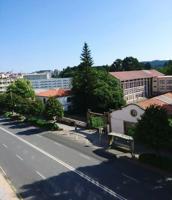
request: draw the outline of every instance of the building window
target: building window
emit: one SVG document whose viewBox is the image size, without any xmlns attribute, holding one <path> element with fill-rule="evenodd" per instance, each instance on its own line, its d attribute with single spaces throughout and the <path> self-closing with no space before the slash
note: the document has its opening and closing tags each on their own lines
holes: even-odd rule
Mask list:
<svg viewBox="0 0 172 200">
<path fill-rule="evenodd" d="M 160 80 L 160 84 L 165 84 L 165 80 Z"/>
<path fill-rule="evenodd" d="M 137 115 L 137 111 L 134 109 L 133 108 L 130 112 L 131 116 L 136 117 Z"/>
</svg>

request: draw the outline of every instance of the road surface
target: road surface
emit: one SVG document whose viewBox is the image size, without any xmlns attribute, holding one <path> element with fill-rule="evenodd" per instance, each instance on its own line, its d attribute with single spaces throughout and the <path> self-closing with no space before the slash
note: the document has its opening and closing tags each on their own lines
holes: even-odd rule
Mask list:
<svg viewBox="0 0 172 200">
<path fill-rule="evenodd" d="M 0 165 L 12 182 L 16 189 L 23 199 L 30 200 L 52 200 L 56 199 L 65 200 L 108 200 L 117 199 L 121 200 L 130 199 L 138 200 L 147 199 L 145 200 L 162 199 L 168 200 L 172 199 L 172 177 L 162 175 L 123 159 L 108 159 L 95 154 L 94 152 L 91 152 L 87 146 L 88 152 L 78 145 L 72 145 L 67 142 L 55 141 L 44 136 L 45 133 L 36 128 L 10 121 L 0 117 Z"/>
</svg>

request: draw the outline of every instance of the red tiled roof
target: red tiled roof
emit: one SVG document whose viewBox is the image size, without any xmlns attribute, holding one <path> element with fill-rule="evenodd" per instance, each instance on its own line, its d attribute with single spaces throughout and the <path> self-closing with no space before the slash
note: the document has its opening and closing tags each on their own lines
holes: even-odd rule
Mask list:
<svg viewBox="0 0 172 200">
<path fill-rule="evenodd" d="M 168 114 L 172 114 L 172 92 L 168 92 L 168 93 L 158 96 L 142 101 L 137 103 L 141 108 L 145 109 L 151 106 L 151 105 L 155 105 L 160 106 L 166 109 Z"/>
<path fill-rule="evenodd" d="M 71 90 L 61 89 L 51 89 L 49 90 L 37 93 L 36 96 L 45 97 L 60 97 L 67 96 L 71 95 Z"/>
<path fill-rule="evenodd" d="M 124 71 L 114 72 L 110 72 L 111 75 L 115 77 L 121 81 L 128 80 L 136 79 L 145 78 L 149 78 L 159 76 L 165 75 L 155 70 L 136 70 L 134 71 Z"/>
</svg>

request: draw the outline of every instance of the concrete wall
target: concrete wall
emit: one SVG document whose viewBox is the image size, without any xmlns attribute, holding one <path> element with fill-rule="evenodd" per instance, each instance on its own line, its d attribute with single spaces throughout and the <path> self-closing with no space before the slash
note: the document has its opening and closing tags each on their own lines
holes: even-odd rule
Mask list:
<svg viewBox="0 0 172 200">
<path fill-rule="evenodd" d="M 71 102 L 72 101 L 68 102 L 68 98 L 70 98 L 71 100 L 71 96 L 68 96 L 64 97 L 59 97 L 56 99 L 60 101 L 59 102 L 62 104 L 64 111 L 68 111 L 69 110 L 69 106 L 71 106 Z M 39 97 L 41 96 L 37 97 L 38 98 L 44 102 L 48 100 L 48 98 L 46 97 Z"/>
<path fill-rule="evenodd" d="M 137 123 L 138 119 L 140 119 L 141 116 L 144 112 L 145 111 L 138 106 L 134 104 L 130 104 L 125 107 L 124 107 L 120 110 L 113 111 L 110 115 L 111 129 L 112 133 L 113 131 L 119 133 L 124 133 L 124 122 L 127 121 L 125 122 Z M 136 111 L 137 115 L 136 116 L 132 116 L 131 113 L 132 110 Z"/>
</svg>

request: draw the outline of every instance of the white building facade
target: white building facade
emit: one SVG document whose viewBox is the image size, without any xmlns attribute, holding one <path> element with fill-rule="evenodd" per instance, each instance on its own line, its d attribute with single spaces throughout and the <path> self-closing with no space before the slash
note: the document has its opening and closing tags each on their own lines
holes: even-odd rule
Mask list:
<svg viewBox="0 0 172 200">
<path fill-rule="evenodd" d="M 42 89 L 46 88 L 44 89 L 59 88 L 70 89 L 72 86 L 72 78 L 51 78 L 50 73 L 40 73 L 38 74 L 30 74 L 24 75 L 24 78 L 30 80 L 31 83 L 33 88 L 36 89 Z"/>
<path fill-rule="evenodd" d="M 6 72 L 8 73 L 0 73 L 0 92 L 5 92 L 8 86 L 12 83 L 19 78 L 22 78 L 23 77 L 22 74 L 19 73 L 19 74 L 14 73 L 10 72 Z"/>
<path fill-rule="evenodd" d="M 113 132 L 120 133 L 124 134 L 127 133 L 127 129 L 131 127 L 136 124 L 141 117 L 144 112 L 144 109 L 139 106 L 135 104 L 130 104 L 124 107 L 119 110 L 114 111 L 110 113 L 110 131 Z"/>
</svg>

